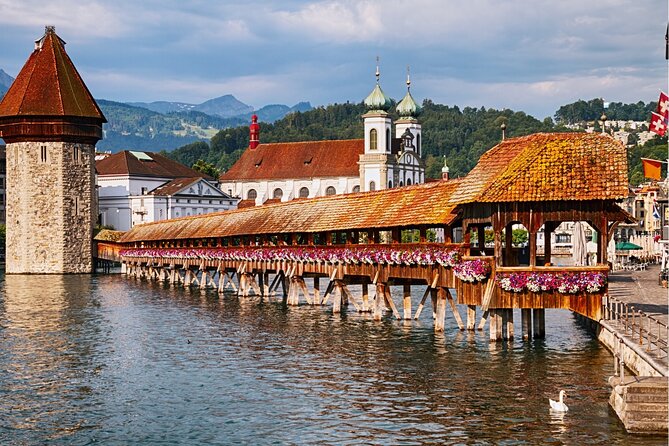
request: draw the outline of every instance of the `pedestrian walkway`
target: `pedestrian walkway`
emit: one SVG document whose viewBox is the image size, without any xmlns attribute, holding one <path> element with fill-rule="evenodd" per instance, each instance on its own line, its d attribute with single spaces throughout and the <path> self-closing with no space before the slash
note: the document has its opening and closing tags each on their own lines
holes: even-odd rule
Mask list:
<svg viewBox="0 0 669 446">
<path fill-rule="evenodd" d="M 609 278 L 609 295 L 618 299 L 640 310 L 667 325 L 669 321 L 669 289 L 665 288 L 660 285 L 658 280 L 660 269 L 660 265 L 650 265 L 646 270 L 632 271 L 627 271 L 623 270 L 610 273 Z"/>
<path fill-rule="evenodd" d="M 609 301 L 608 310 L 604 312 L 605 325 L 615 332 L 615 336 L 622 340 L 639 355 L 647 359 L 649 363 L 655 364 L 654 368 L 666 376 L 669 365 L 668 345 L 669 305 L 669 290 L 661 285 L 659 279 L 660 265 L 651 265 L 648 269 L 635 271 L 618 271 L 610 274 L 608 291 Z"/>
</svg>

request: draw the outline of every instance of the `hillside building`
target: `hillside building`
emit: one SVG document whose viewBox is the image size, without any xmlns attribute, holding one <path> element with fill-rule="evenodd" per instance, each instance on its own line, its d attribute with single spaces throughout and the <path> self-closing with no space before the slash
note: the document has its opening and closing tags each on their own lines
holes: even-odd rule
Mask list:
<svg viewBox="0 0 669 446">
<path fill-rule="evenodd" d="M 174 218 L 211 213 L 236 208 L 238 200 L 222 192 L 216 185 L 214 179 L 156 153 L 129 151 L 123 151 L 118 153 L 102 157 L 96 163 L 99 209 L 98 219 L 100 224 L 110 226 L 117 230 L 125 231 L 138 224 Z"/>
<path fill-rule="evenodd" d="M 422 111 L 410 94 L 410 80 L 407 76 L 407 92 L 396 108 L 400 117 L 394 124 L 389 112 L 392 102 L 382 90 L 379 83 L 379 72 L 377 66 L 375 87 L 364 101 L 367 111 L 362 117 L 364 124 L 364 135 L 363 139 L 274 143 L 260 143 L 260 127 L 254 114 L 250 128 L 250 144 L 239 160 L 220 177 L 221 187 L 228 195 L 241 198 L 240 207 L 287 201 L 295 199 L 384 189 L 425 182 L 425 168 L 422 158 L 421 126 L 417 118 Z"/>
</svg>

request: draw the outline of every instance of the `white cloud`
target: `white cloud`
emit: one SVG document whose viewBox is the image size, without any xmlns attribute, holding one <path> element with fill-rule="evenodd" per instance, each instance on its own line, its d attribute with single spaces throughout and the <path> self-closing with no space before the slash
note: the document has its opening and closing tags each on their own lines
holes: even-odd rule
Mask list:
<svg viewBox="0 0 669 446">
<path fill-rule="evenodd" d="M 118 37 L 128 31 L 121 14 L 103 3 L 95 1 L 84 2 L 76 0 L 45 1 L 25 0 L 18 1 L 6 0 L 0 0 L 0 25 L 22 27 L 37 30 L 43 29 L 44 25 L 54 25 L 59 34 L 75 37 L 91 36 L 100 37 Z"/>
</svg>

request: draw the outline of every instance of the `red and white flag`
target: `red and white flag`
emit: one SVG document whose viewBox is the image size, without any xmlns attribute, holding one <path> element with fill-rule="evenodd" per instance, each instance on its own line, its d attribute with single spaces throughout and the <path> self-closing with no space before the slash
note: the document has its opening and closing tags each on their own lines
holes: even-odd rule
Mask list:
<svg viewBox="0 0 669 446">
<path fill-rule="evenodd" d="M 661 91 L 659 96 L 657 109 L 656 112 L 665 119 L 669 119 L 669 96 L 665 93 Z"/>
<path fill-rule="evenodd" d="M 666 120 L 664 116 L 658 114 L 653 112 L 651 117 L 650 126 L 650 131 L 654 132 L 660 136 L 664 136 L 666 132 L 667 128 Z"/>
</svg>

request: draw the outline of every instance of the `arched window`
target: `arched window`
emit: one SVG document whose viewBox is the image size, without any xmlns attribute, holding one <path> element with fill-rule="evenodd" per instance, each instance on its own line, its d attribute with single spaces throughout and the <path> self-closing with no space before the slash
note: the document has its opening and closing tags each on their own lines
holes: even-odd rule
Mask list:
<svg viewBox="0 0 669 446">
<path fill-rule="evenodd" d="M 390 145 L 391 137 L 391 133 L 390 129 L 386 129 L 386 147 L 386 151 L 390 152 Z"/>
<path fill-rule="evenodd" d="M 389 180 L 388 184 L 388 188 L 392 188 L 393 186 L 392 180 Z"/>
<path fill-rule="evenodd" d="M 257 191 L 254 189 L 250 189 L 247 193 L 247 199 L 254 199 L 254 201 L 257 197 Z"/>
<path fill-rule="evenodd" d="M 377 130 L 375 129 L 371 129 L 369 134 L 370 138 L 370 150 L 377 150 L 378 148 L 378 139 Z"/>
<path fill-rule="evenodd" d="M 421 137 L 420 133 L 418 133 L 416 139 L 416 150 L 419 155 L 420 155 L 421 151 Z"/>
<path fill-rule="evenodd" d="M 399 183 L 399 187 L 403 187 L 403 183 L 401 180 Z"/>
<path fill-rule="evenodd" d="M 407 187 L 408 186 L 412 184 L 412 182 L 411 178 L 408 178 L 407 181 L 406 185 L 407 183 Z"/>
<path fill-rule="evenodd" d="M 354 186 L 352 190 L 353 193 L 356 193 L 360 192 L 360 186 Z"/>
<path fill-rule="evenodd" d="M 283 196 L 283 192 L 281 188 L 276 188 L 273 193 L 273 198 L 276 199 L 281 199 Z"/>
<path fill-rule="evenodd" d="M 335 187 L 331 186 L 330 186 L 326 188 L 325 195 L 327 196 L 334 195 L 336 194 L 336 190 Z"/>
<path fill-rule="evenodd" d="M 302 187 L 299 191 L 299 197 L 302 198 L 307 198 L 309 195 L 309 189 L 306 187 Z"/>
<path fill-rule="evenodd" d="M 374 181 L 370 181 L 369 184 L 369 191 L 375 191 L 376 189 L 376 183 Z"/>
</svg>

